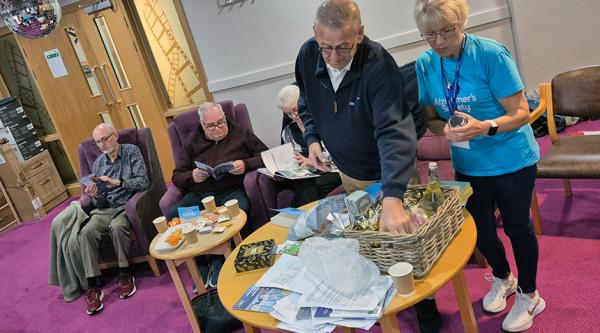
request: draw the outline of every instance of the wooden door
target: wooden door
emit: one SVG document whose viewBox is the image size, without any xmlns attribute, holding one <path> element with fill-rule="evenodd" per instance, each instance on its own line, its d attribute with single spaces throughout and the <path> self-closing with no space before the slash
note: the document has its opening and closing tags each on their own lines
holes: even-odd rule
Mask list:
<svg viewBox="0 0 600 333">
<path fill-rule="evenodd" d="M 35 40 L 17 38 L 37 79 L 38 86 L 72 164 L 75 170 L 79 170 L 77 148 L 82 139 L 90 136 L 94 127 L 101 122 L 110 122 L 118 129 L 134 127 L 147 127 L 151 128 L 165 178 L 169 181 L 174 165 L 166 128 L 167 124 L 162 112 L 167 108 L 158 97 L 151 83 L 150 73 L 139 50 L 134 34 L 125 15 L 121 1 L 113 1 L 114 5 L 112 9 L 106 9 L 90 15 L 81 10 L 63 15 L 60 25 L 55 32 L 44 38 Z M 68 75 L 58 77 L 54 76 L 43 53 L 58 48 Z"/>
</svg>

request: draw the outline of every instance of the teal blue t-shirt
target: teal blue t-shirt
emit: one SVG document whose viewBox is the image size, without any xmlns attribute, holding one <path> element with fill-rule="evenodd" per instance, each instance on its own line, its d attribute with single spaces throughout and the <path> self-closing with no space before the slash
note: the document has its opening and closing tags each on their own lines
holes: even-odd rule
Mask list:
<svg viewBox="0 0 600 333">
<path fill-rule="evenodd" d="M 457 99 L 457 109 L 479 120 L 495 119 L 507 113 L 498 101 L 521 91 L 524 87 L 510 52 L 502 45 L 492 40 L 467 34 L 461 62 L 459 78 L 459 91 Z M 536 163 L 539 159 L 539 148 L 530 125 L 526 124 L 514 131 L 498 133 L 494 136 L 479 136 L 469 141 L 468 145 L 452 145 L 451 152 L 453 164 L 456 171 L 471 176 L 494 176 L 513 172 Z M 448 119 L 450 115 L 446 103 L 442 81 L 440 56 L 430 48 L 417 59 L 416 68 L 419 90 L 419 103 L 425 106 L 433 106 L 441 119 Z M 444 70 L 448 82 L 453 82 L 458 58 L 450 59 L 444 58 Z"/>
</svg>

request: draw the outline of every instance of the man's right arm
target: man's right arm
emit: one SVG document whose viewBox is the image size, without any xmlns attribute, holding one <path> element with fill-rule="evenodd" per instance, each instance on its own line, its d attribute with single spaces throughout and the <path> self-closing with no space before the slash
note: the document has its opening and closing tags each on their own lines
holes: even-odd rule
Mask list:
<svg viewBox="0 0 600 333">
<path fill-rule="evenodd" d="M 296 82 L 300 92 L 298 100 L 298 113 L 304 125 L 305 129 L 303 135 L 306 145 L 309 146 L 313 143 L 321 140 L 316 128 L 314 121 L 308 107 L 308 102 L 306 98 L 306 84 L 304 79 L 303 58 L 303 54 L 308 45 L 306 45 L 301 48 L 296 60 L 295 71 Z"/>
</svg>

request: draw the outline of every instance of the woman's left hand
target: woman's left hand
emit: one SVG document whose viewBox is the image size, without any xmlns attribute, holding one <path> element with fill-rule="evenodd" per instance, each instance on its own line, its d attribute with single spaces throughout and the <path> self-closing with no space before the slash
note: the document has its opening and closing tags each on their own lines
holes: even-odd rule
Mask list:
<svg viewBox="0 0 600 333">
<path fill-rule="evenodd" d="M 478 136 L 487 135 L 490 127 L 489 123 L 485 121 L 480 121 L 465 113 L 456 111 L 455 114 L 464 116 L 467 120 L 467 125 L 460 127 L 449 128 L 448 130 L 456 140 L 452 141 L 468 141 Z"/>
</svg>

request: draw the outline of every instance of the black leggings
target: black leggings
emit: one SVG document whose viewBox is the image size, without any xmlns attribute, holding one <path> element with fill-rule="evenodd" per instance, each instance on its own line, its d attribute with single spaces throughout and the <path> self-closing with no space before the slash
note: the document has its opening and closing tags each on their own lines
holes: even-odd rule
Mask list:
<svg viewBox="0 0 600 333">
<path fill-rule="evenodd" d="M 473 189 L 473 194 L 469 199 L 466 207 L 475 220 L 478 235 L 477 242 L 477 247 L 485 257 L 492 268 L 494 277 L 503 279 L 507 277 L 510 271 L 504 247 L 497 235 L 494 212 L 497 206 L 502 216 L 504 231 L 511 241 L 518 271 L 518 284 L 521 288 L 523 293 L 533 293 L 536 289 L 536 280 L 538 256 L 538 245 L 536 236 L 532 228 L 529 216 L 532 193 L 535 181 L 537 168 L 535 164 L 512 173 L 502 175 L 477 177 L 456 173 L 456 180 L 470 182 Z"/>
</svg>

